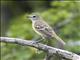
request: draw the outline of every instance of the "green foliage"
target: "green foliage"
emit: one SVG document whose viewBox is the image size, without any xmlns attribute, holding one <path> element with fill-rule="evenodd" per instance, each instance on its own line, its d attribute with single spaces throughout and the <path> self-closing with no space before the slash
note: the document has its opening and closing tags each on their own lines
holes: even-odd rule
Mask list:
<svg viewBox="0 0 80 60">
<path fill-rule="evenodd" d="M 0 59 L 3 60 L 9 60 L 7 59 L 12 60 L 23 60 L 24 58 L 24 60 L 28 59 L 29 60 L 31 57 L 32 56 L 35 54 L 35 49 L 34 49 L 30 47 L 26 47 L 18 45 L 8 44 L 10 43 L 6 44 L 8 43 L 5 44 L 5 43 L 0 44 L 2 45 L 1 48 L 2 46 L 1 52 L 2 50 L 1 55 L 1 57 L 5 57 Z M 24 52 L 24 50 L 25 50 L 25 51 Z M 5 52 L 5 53 L 4 54 L 4 52 Z"/>
<path fill-rule="evenodd" d="M 33 36 L 34 32 L 32 32 L 31 23 L 31 21 L 25 17 L 28 15 L 22 15 L 14 19 L 12 19 L 10 24 L 11 26 L 9 28 L 7 33 L 5 33 L 9 36 L 13 37 L 26 38 L 27 36 L 27 39 L 31 39 Z"/>
<path fill-rule="evenodd" d="M 33 6 L 30 4 L 34 2 L 30 2 L 29 0 L 28 4 L 30 5 L 26 5 L 25 3 L 26 6 L 31 8 L 35 10 L 32 11 L 38 11 L 38 9 L 40 12 L 40 14 L 46 22 L 50 24 L 53 28 L 54 25 L 54 27 L 58 24 L 63 22 L 63 21 L 67 20 L 71 21 L 67 24 L 64 22 L 64 26 L 63 26 L 59 28 L 57 29 L 59 30 L 55 29 L 59 32 L 57 34 L 61 37 L 62 37 L 65 42 L 66 40 L 66 43 L 71 40 L 73 41 L 77 41 L 80 40 L 80 6 L 79 8 L 80 4 L 79 2 L 62 2 L 54 1 L 50 2 L 50 4 L 47 4 L 46 1 L 40 2 L 39 0 L 38 3 L 36 1 L 35 4 L 37 3 L 38 4 L 39 2 L 39 5 L 37 6 L 33 4 L 35 6 Z M 29 13 L 30 11 L 24 13 L 24 9 L 23 11 L 21 6 L 22 13 L 23 12 L 22 14 L 18 15 L 17 16 L 18 11 L 15 11 L 14 14 L 16 14 L 16 18 L 15 16 L 12 18 L 11 18 L 6 34 L 5 32 L 6 36 L 18 38 L 29 39 L 31 40 L 32 39 L 38 38 L 38 36 L 33 30 L 31 25 L 31 21 L 29 19 L 28 20 L 26 16 L 30 14 Z M 36 54 L 36 49 L 31 47 L 22 46 L 8 43 L 1 43 L 1 52 L 2 50 L 1 54 L 2 60 L 42 60 L 44 57 L 45 53 Z M 70 51 L 76 52 L 80 52 L 80 46 L 68 46 L 64 49 L 66 49 Z M 18 3 L 17 5 L 16 3 L 15 7 L 16 6 L 16 7 L 13 11 L 16 9 L 17 8 L 18 9 L 19 8 L 20 9 L 19 5 L 18 7 L 18 8 L 17 7 Z M 14 5 L 11 6 L 13 7 L 10 7 L 10 8 L 14 9 L 13 8 Z M 72 16 L 72 18 L 68 18 L 71 16 Z M 44 11 L 41 11 L 39 10 L 43 10 Z M 13 5 L 14 3 L 12 2 Z M 47 5 L 47 6 L 43 6 L 46 5 Z M 27 9 L 29 9 L 28 7 Z M 49 5 L 49 8 L 48 6 Z"/>
</svg>

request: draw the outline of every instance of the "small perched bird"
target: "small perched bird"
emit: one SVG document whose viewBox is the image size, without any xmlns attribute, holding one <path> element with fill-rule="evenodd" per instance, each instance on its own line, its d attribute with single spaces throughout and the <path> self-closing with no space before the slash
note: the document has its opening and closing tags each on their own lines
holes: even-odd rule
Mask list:
<svg viewBox="0 0 80 60">
<path fill-rule="evenodd" d="M 32 27 L 35 32 L 40 35 L 43 39 L 47 38 L 50 39 L 55 38 L 61 43 L 64 45 L 65 45 L 65 42 L 58 36 L 57 35 L 54 31 L 42 18 L 43 17 L 41 17 L 37 14 L 31 14 L 33 15 L 28 15 L 28 17 L 32 22 Z"/>
</svg>

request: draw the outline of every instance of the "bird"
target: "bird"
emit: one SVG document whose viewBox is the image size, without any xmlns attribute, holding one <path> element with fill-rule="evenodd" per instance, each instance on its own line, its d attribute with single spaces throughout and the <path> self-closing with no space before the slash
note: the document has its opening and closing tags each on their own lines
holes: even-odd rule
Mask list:
<svg viewBox="0 0 80 60">
<path fill-rule="evenodd" d="M 50 39 L 55 38 L 57 40 L 62 44 L 65 45 L 65 42 L 58 36 L 50 25 L 46 22 L 44 20 L 39 14 L 33 13 L 27 16 L 29 20 L 30 19 L 32 22 L 32 27 L 34 31 L 44 39 L 47 39 L 45 38 Z"/>
</svg>

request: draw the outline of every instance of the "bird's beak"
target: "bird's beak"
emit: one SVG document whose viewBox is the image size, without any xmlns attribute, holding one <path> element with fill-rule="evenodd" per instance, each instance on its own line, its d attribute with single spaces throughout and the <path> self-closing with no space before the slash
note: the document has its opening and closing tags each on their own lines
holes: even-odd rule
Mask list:
<svg viewBox="0 0 80 60">
<path fill-rule="evenodd" d="M 30 15 L 28 15 L 27 18 L 30 18 Z"/>
<path fill-rule="evenodd" d="M 30 21 L 32 17 L 31 16 L 31 15 L 28 15 L 27 17 Z"/>
</svg>

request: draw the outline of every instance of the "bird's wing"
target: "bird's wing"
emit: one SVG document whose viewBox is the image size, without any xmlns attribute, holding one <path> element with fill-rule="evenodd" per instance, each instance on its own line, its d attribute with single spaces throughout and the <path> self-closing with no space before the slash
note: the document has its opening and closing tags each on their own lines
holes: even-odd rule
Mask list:
<svg viewBox="0 0 80 60">
<path fill-rule="evenodd" d="M 52 37 L 53 33 L 53 29 L 46 23 L 42 21 L 39 21 L 35 23 L 35 29 L 42 34 L 44 35 L 42 36 L 48 37 Z"/>
</svg>

